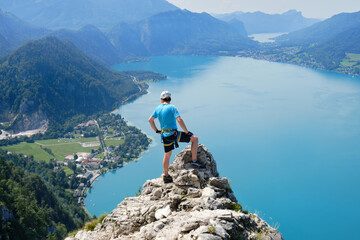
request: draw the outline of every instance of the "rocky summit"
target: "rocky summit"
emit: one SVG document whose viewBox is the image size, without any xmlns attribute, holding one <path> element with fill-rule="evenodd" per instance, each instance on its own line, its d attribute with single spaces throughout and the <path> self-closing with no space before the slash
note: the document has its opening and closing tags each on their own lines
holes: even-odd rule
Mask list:
<svg viewBox="0 0 360 240">
<path fill-rule="evenodd" d="M 255 214 L 243 212 L 234 195 L 227 178 L 219 176 L 214 158 L 204 145 L 199 145 L 198 158 L 207 167 L 203 168 L 194 168 L 191 163 L 191 155 L 190 146 L 186 147 L 183 151 L 176 155 L 174 162 L 169 166 L 169 173 L 174 179 L 173 183 L 164 184 L 162 178 L 153 179 L 146 182 L 140 195 L 136 197 L 128 197 L 123 201 L 92 231 L 81 230 L 73 237 L 66 238 L 70 240 L 121 239 L 127 240 L 134 239 L 161 239 L 165 240 L 184 239 L 210 240 L 231 239 L 248 239 L 279 240 L 283 239 L 282 235 Z"/>
</svg>

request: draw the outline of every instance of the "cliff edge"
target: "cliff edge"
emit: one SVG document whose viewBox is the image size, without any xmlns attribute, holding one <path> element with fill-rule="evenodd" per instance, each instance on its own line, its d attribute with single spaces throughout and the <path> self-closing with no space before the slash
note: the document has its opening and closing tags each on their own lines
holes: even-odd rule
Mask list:
<svg viewBox="0 0 360 240">
<path fill-rule="evenodd" d="M 70 237 L 65 240 L 91 240 L 100 239 L 104 240 L 121 239 L 127 240 L 144 239 L 160 239 L 164 240 L 183 239 L 211 240 L 230 239 L 246 239 L 283 240 L 282 235 L 255 214 L 243 213 L 241 206 L 237 201 L 226 177 L 220 178 L 217 170 L 216 163 L 212 155 L 204 145 L 199 145 L 198 158 L 207 167 L 195 169 L 191 164 L 191 154 L 189 146 L 176 155 L 174 162 L 169 166 L 169 172 L 173 177 L 174 183 L 164 184 L 162 178 L 148 180 L 143 186 L 142 193 L 136 197 L 129 197 L 124 200 L 92 231 L 80 230 L 75 237 Z"/>
</svg>

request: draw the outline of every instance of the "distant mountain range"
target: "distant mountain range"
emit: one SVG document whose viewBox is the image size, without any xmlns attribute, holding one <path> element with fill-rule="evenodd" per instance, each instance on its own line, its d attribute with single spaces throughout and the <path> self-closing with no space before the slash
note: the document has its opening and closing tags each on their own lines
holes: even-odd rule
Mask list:
<svg viewBox="0 0 360 240">
<path fill-rule="evenodd" d="M 122 23 L 113 27 L 107 35 L 116 48 L 126 51 L 130 54 L 145 55 L 182 54 L 210 54 L 220 51 L 238 50 L 251 48 L 256 46 L 257 44 L 246 36 L 246 32 L 241 23 L 236 22 L 232 24 L 227 23 L 219 20 L 206 13 L 195 13 L 185 10 L 177 10 L 157 14 L 133 24 L 128 24 Z"/>
<path fill-rule="evenodd" d="M 43 37 L 47 35 L 54 36 L 61 39 L 65 39 L 69 40 L 85 53 L 103 65 L 110 65 L 121 62 L 125 58 L 112 44 L 102 31 L 92 25 L 88 25 L 78 30 L 73 30 L 63 29 L 55 31 L 51 31 L 46 29 L 33 26 L 21 20 L 10 13 L 0 11 L 0 57 L 4 56 L 23 44 L 29 40 L 35 40 Z"/>
<path fill-rule="evenodd" d="M 353 63 L 348 63 L 342 64 L 345 58 L 347 58 L 347 54 L 360 54 L 360 12 L 353 13 L 341 13 L 323 21 L 301 30 L 277 37 L 276 42 L 282 46 L 300 46 L 302 50 L 301 50 L 300 54 L 307 54 L 323 65 L 325 69 L 334 70 L 341 68 L 355 67 L 357 60 Z M 353 70 L 360 73 L 360 68 Z"/>
<path fill-rule="evenodd" d="M 77 47 L 85 53 L 90 57 L 102 64 L 108 66 L 121 62 L 126 57 L 113 45 L 104 33 L 97 28 L 91 25 L 87 25 L 79 30 L 71 30 L 63 29 L 55 31 L 49 34 L 50 36 L 54 36 L 60 39 L 65 39 L 70 41 Z"/>
<path fill-rule="evenodd" d="M 306 28 L 280 36 L 276 38 L 277 42 L 278 42 L 284 45 L 308 45 L 323 42 L 329 40 L 337 35 L 350 29 L 355 28 L 360 26 L 360 12 L 353 13 L 344 13 L 338 14 L 330 18 Z"/>
<path fill-rule="evenodd" d="M 40 38 L 49 32 L 49 31 L 43 28 L 39 28 L 31 25 L 21 20 L 12 14 L 7 12 L 1 11 L 0 9 L 0 56 L 3 56 L 9 53 L 20 45 L 27 41 L 32 39 L 36 39 Z"/>
<path fill-rule="evenodd" d="M 275 49 L 278 56 L 268 57 L 278 59 L 292 59 L 287 61 L 301 62 L 307 66 L 314 66 L 326 69 L 338 69 L 345 58 L 349 57 L 348 53 L 358 53 L 358 31 L 360 24 L 360 12 L 339 14 L 321 22 L 316 19 L 304 18 L 300 12 L 293 10 L 280 14 L 266 14 L 261 12 L 247 13 L 239 12 L 219 15 L 215 18 L 206 13 L 195 13 L 185 10 L 180 10 L 163 0 L 148 1 L 144 0 L 107 0 L 99 7 L 100 0 L 61 0 L 50 0 L 46 1 L 30 0 L 15 0 L 11 1 L 2 1 L 0 5 L 22 14 L 24 19 L 31 19 L 31 14 L 38 13 L 36 19 L 46 19 L 50 27 L 55 23 L 63 23 L 70 21 L 62 26 L 83 26 L 76 30 L 63 29 L 55 30 L 48 30 L 44 28 L 35 27 L 6 12 L 0 11 L 0 56 L 5 56 L 28 40 L 37 39 L 48 35 L 68 40 L 90 57 L 100 63 L 107 66 L 126 60 L 142 57 L 158 55 L 186 54 L 209 55 L 219 54 L 236 55 L 243 52 L 246 56 L 269 53 Z M 287 32 L 292 31 L 275 39 L 277 44 L 264 46 L 248 38 L 247 34 L 266 32 Z M 151 5 L 144 14 L 135 16 L 127 22 L 121 21 L 113 16 L 120 15 L 118 9 L 120 5 L 130 13 L 139 10 L 139 6 L 148 6 Z M 356 64 L 355 56 L 351 55 L 350 63 L 345 63 L 345 68 L 353 68 Z M 55 5 L 59 9 L 60 16 L 51 12 Z M 286 58 L 280 57 L 282 53 L 286 53 Z M 98 9 L 105 9 L 100 15 Z M 86 17 L 86 14 L 93 14 L 93 17 Z M 296 49 L 288 51 L 289 46 Z M 94 23 L 94 25 L 84 25 L 86 23 Z M 82 16 L 81 20 L 73 19 Z M 294 60 L 291 55 L 297 55 Z M 69 9 L 77 12 L 73 14 Z M 248 49 L 252 51 L 245 53 Z M 117 14 L 113 15 L 114 10 Z"/>
<path fill-rule="evenodd" d="M 248 34 L 263 33 L 267 33 L 290 32 L 295 31 L 309 26 L 321 20 L 308 18 L 303 17 L 301 12 L 294 10 L 290 10 L 282 14 L 267 14 L 259 11 L 251 13 L 249 12 L 237 12 L 225 14 L 214 14 L 212 15 L 224 21 L 228 22 L 234 19 L 239 20 L 243 22 L 245 27 Z"/>
<path fill-rule="evenodd" d="M 237 20 L 233 20 L 227 23 L 217 19 L 206 13 L 199 14 L 184 10 L 175 10 L 154 15 L 132 24 L 128 23 L 119 23 L 105 33 L 94 26 L 88 25 L 78 30 L 61 29 L 54 31 L 34 27 L 20 20 L 9 13 L 1 12 L 0 16 L 7 20 L 1 24 L 3 31 L 0 30 L 0 56 L 4 56 L 28 40 L 35 39 L 48 35 L 63 39 L 67 39 L 73 43 L 86 54 L 100 63 L 107 66 L 136 57 L 167 54 L 213 54 L 222 51 L 236 51 L 256 47 L 257 43 L 248 38 L 243 23 Z"/>
<path fill-rule="evenodd" d="M 57 128 L 56 123 L 63 123 L 68 119 L 79 114 L 87 115 L 101 111 L 112 110 L 131 95 L 138 94 L 141 90 L 138 85 L 134 83 L 132 77 L 124 73 L 111 71 L 94 61 L 84 54 L 69 41 L 61 41 L 51 36 L 43 39 L 29 42 L 6 57 L 0 60 L 0 120 L 5 121 L 11 121 L 13 131 L 28 130 L 40 122 L 49 121 L 49 128 Z"/>
<path fill-rule="evenodd" d="M 11 12 L 20 18 L 32 24 L 51 29 L 67 28 L 70 29 L 78 29 L 90 24 L 102 29 L 108 28 L 120 22 L 135 22 L 158 13 L 168 11 L 175 10 L 178 8 L 164 0 L 11 0 L 9 1 L 0 1 L 0 9 Z"/>
</svg>

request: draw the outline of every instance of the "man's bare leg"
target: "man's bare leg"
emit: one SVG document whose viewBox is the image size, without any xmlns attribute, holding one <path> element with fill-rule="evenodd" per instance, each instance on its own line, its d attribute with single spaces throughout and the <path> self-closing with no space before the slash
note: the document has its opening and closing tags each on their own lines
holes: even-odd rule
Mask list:
<svg viewBox="0 0 360 240">
<path fill-rule="evenodd" d="M 172 153 L 172 149 L 171 151 L 167 152 L 164 155 L 163 162 L 163 166 L 164 172 L 163 170 L 164 175 L 168 175 L 169 161 Z"/>
<path fill-rule="evenodd" d="M 193 161 L 197 160 L 198 143 L 198 137 L 196 135 L 192 135 L 190 139 L 191 144 L 192 142 L 191 147 L 192 159 Z"/>
</svg>

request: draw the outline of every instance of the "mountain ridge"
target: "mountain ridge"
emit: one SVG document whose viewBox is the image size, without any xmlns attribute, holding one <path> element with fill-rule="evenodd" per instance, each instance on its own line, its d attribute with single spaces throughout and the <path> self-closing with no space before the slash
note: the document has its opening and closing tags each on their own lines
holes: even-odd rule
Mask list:
<svg viewBox="0 0 360 240">
<path fill-rule="evenodd" d="M 105 34 L 93 25 L 87 25 L 78 30 L 61 29 L 52 32 L 47 36 L 53 36 L 65 40 L 65 39 L 70 41 L 77 47 L 89 56 L 98 62 L 106 66 L 109 66 L 120 62 L 126 57 L 121 54 L 119 50 L 114 47 Z"/>
<path fill-rule="evenodd" d="M 126 22 L 133 22 L 164 11 L 179 9 L 165 0 L 107 0 L 103 1 L 97 0 L 49 0 L 45 1 L 29 0 L 14 0 L 10 1 L 1 1 L 0 8 L 4 9 L 13 13 L 22 19 L 35 25 L 48 28 L 53 30 L 63 28 L 73 29 L 78 29 L 89 24 L 93 25 L 101 29 L 105 29 L 123 21 Z"/>
<path fill-rule="evenodd" d="M 245 29 L 239 29 L 242 27 L 238 25 L 236 27 L 217 19 L 206 13 L 195 13 L 185 10 L 174 10 L 176 11 L 163 12 L 140 21 L 134 24 L 128 24 L 122 23 L 113 27 L 107 34 L 113 44 L 120 49 L 125 49 L 129 48 L 133 45 L 137 46 L 136 50 L 136 54 L 149 55 L 178 54 L 212 54 L 215 52 L 224 50 L 243 49 L 254 47 L 258 44 L 244 35 Z"/>
<path fill-rule="evenodd" d="M 29 40 L 34 40 L 40 38 L 49 32 L 48 30 L 34 26 L 23 21 L 11 13 L 5 12 L 0 9 L 0 57 L 5 55 L 9 53 L 20 45 L 24 43 Z"/>
<path fill-rule="evenodd" d="M 307 45 L 324 41 L 328 40 L 336 35 L 349 29 L 354 28 L 360 25 L 360 11 L 352 13 L 341 13 L 333 16 L 325 20 L 303 29 L 286 34 L 280 36 L 275 38 L 277 42 L 283 45 L 287 45 L 291 46 L 296 45 Z"/>
<path fill-rule="evenodd" d="M 234 19 L 241 20 L 244 24 L 246 29 L 249 34 L 264 33 L 290 32 L 309 26 L 321 20 L 316 19 L 305 18 L 300 11 L 290 10 L 281 14 L 268 14 L 260 11 L 252 12 L 235 12 L 227 14 L 214 14 L 212 15 L 220 19 L 228 22 Z"/>
</svg>

